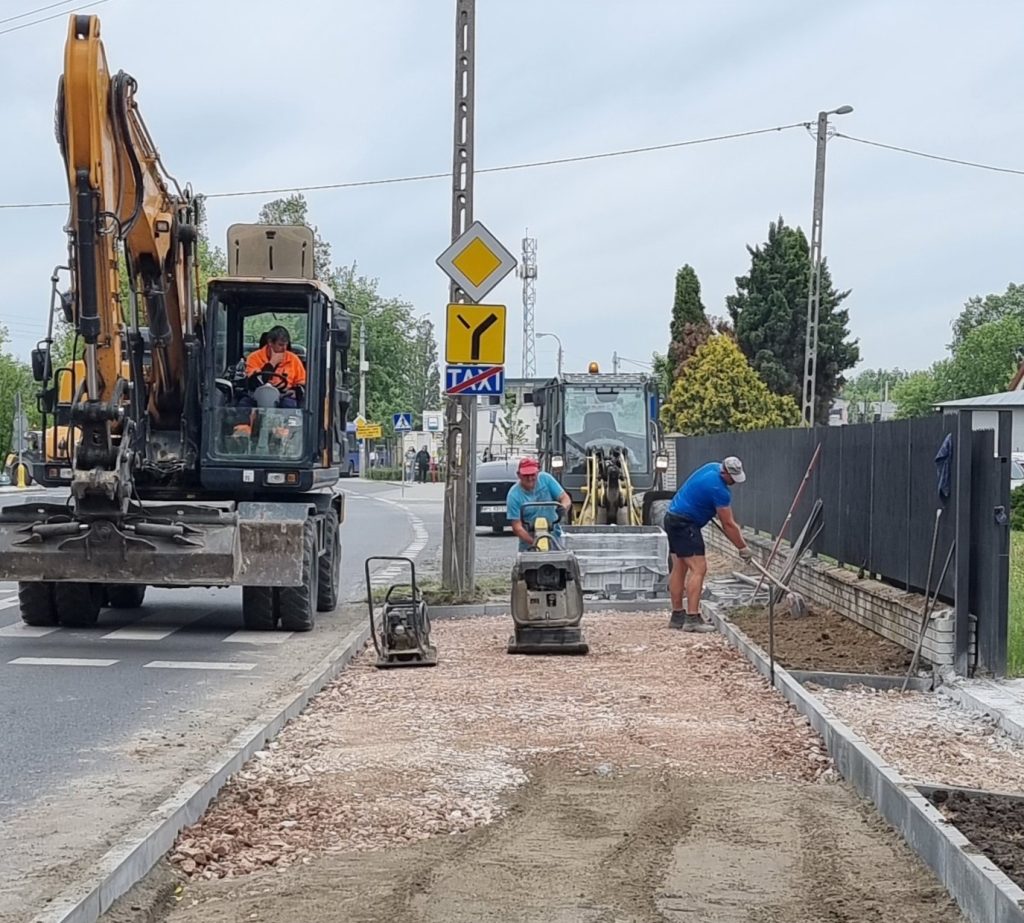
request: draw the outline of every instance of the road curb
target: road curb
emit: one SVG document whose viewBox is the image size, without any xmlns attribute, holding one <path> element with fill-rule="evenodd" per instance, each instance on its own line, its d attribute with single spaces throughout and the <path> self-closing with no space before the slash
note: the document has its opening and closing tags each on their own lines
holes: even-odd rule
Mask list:
<svg viewBox="0 0 1024 923">
<path fill-rule="evenodd" d="M 990 699 L 979 696 L 965 683 L 961 681 L 948 684 L 944 684 L 940 689 L 941 693 L 951 698 L 967 710 L 984 715 L 994 720 L 997 724 L 1006 734 L 1020 742 L 1024 742 L 1024 724 L 999 706 L 998 699 L 994 702 Z M 1012 705 L 1017 703 L 1012 702 L 1006 703 Z"/>
<path fill-rule="evenodd" d="M 432 620 L 457 619 L 487 615 L 505 615 L 511 618 L 510 603 L 502 601 L 477 604 L 442 605 L 429 607 L 429 615 Z M 644 599 L 640 600 L 604 600 L 584 602 L 584 615 L 603 612 L 626 612 L 659 611 L 669 613 L 670 606 L 668 599 Z"/>
<path fill-rule="evenodd" d="M 860 796 L 869 800 L 929 867 L 973 923 L 1024 923 L 1024 892 L 989 860 L 978 852 L 976 847 L 931 804 L 918 789 L 891 766 L 862 738 L 842 722 L 818 699 L 804 688 L 787 670 L 776 663 L 774 688 L 800 712 L 823 739 L 839 773 L 853 786 Z M 770 682 L 770 667 L 766 653 L 733 624 L 724 619 L 715 603 L 704 600 L 701 608 L 731 644 Z"/>
<path fill-rule="evenodd" d="M 354 629 L 329 653 L 297 681 L 298 690 L 284 706 L 270 708 L 243 730 L 208 764 L 206 769 L 182 785 L 176 793 L 152 812 L 102 857 L 91 871 L 89 880 L 66 891 L 52 902 L 46 911 L 33 917 L 34 923 L 94 923 L 117 899 L 148 874 L 157 863 L 171 848 L 180 830 L 198 820 L 229 778 L 240 770 L 253 755 L 278 734 L 287 722 L 302 712 L 309 700 L 344 669 L 369 639 L 369 624 Z"/>
</svg>

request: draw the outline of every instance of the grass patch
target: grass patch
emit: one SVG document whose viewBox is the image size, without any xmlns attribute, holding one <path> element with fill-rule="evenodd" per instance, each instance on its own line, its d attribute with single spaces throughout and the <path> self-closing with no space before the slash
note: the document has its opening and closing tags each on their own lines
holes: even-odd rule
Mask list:
<svg viewBox="0 0 1024 923">
<path fill-rule="evenodd" d="M 494 576 L 477 577 L 475 592 L 471 594 L 460 594 L 442 587 L 441 582 L 434 580 L 417 581 L 427 606 L 436 605 L 449 605 L 482 603 L 494 600 L 508 601 L 510 591 L 510 581 L 508 577 Z M 382 603 L 387 591 L 387 587 L 375 587 L 372 592 L 374 603 Z"/>
<path fill-rule="evenodd" d="M 1011 530 L 1010 563 L 1009 625 L 1008 650 L 1008 672 L 1015 675 L 1024 675 L 1024 532 Z"/>
</svg>

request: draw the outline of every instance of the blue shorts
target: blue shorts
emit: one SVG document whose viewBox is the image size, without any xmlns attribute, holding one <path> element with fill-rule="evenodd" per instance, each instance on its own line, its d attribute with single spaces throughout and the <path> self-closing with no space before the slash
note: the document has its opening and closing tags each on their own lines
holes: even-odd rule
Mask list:
<svg viewBox="0 0 1024 923">
<path fill-rule="evenodd" d="M 706 552 L 701 527 L 691 520 L 667 512 L 664 518 L 664 528 L 667 535 L 671 553 L 679 557 L 704 556 Z"/>
</svg>

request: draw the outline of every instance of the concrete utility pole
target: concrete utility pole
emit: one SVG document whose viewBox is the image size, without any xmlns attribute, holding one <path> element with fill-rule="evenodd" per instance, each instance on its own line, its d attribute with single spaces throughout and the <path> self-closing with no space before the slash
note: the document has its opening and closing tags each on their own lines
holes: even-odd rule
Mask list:
<svg viewBox="0 0 1024 923">
<path fill-rule="evenodd" d="M 519 274 L 523 280 L 523 334 L 522 357 L 522 377 L 528 379 L 534 377 L 536 373 L 534 322 L 536 295 L 535 282 L 537 275 L 537 239 L 529 237 L 527 228 L 527 235 L 522 240 L 522 260 L 519 270 Z"/>
<path fill-rule="evenodd" d="M 813 209 L 809 250 L 810 262 L 810 272 L 808 296 L 802 410 L 804 425 L 814 426 L 815 408 L 816 372 L 820 299 L 822 249 L 822 229 L 826 149 L 828 137 L 828 116 L 832 114 L 847 114 L 853 111 L 853 107 L 846 105 L 833 110 L 819 112 L 817 122 L 817 141 Z"/>
<path fill-rule="evenodd" d="M 475 588 L 475 488 L 476 396 L 446 398 L 446 473 L 443 521 L 442 578 L 444 588 L 464 595 Z M 462 235 L 473 221 L 473 170 L 475 43 L 475 0 L 456 0 L 456 22 L 453 169 L 451 238 L 452 242 Z M 472 303 L 471 299 L 453 282 L 450 288 L 450 303 Z"/>
<path fill-rule="evenodd" d="M 366 326 L 364 318 L 360 322 L 359 347 L 359 368 L 360 384 L 359 415 L 366 422 L 366 381 L 368 366 L 366 359 Z M 368 456 L 365 438 L 359 441 L 360 447 L 360 477 L 368 478 L 367 460 Z"/>
</svg>

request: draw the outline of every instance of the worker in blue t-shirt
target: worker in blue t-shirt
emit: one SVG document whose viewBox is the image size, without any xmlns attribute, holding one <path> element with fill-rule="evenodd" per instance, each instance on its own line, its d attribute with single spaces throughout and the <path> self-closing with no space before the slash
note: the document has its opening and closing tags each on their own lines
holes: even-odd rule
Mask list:
<svg viewBox="0 0 1024 923">
<path fill-rule="evenodd" d="M 737 548 L 742 559 L 746 562 L 753 557 L 731 512 L 731 485 L 742 483 L 746 477 L 740 459 L 731 455 L 720 462 L 708 463 L 695 470 L 676 493 L 665 516 L 664 525 L 672 557 L 672 569 L 669 580 L 669 586 L 672 608 L 670 627 L 691 631 L 713 631 L 713 627 L 703 622 L 699 608 L 707 567 L 702 529 L 716 515 L 725 533 Z M 685 589 L 686 609 L 682 609 Z"/>
<path fill-rule="evenodd" d="M 519 550 L 527 550 L 534 541 L 531 531 L 534 520 L 540 515 L 545 515 L 551 526 L 551 532 L 558 539 L 562 534 L 556 519 L 560 506 L 565 518 L 571 509 L 571 499 L 555 478 L 547 472 L 541 472 L 538 462 L 532 458 L 523 458 L 519 463 L 517 471 L 519 481 L 509 489 L 506 500 L 506 515 L 513 531 L 519 539 Z M 540 507 L 534 507 L 523 511 L 522 506 L 527 503 L 544 502 L 551 501 L 550 511 Z"/>
</svg>

